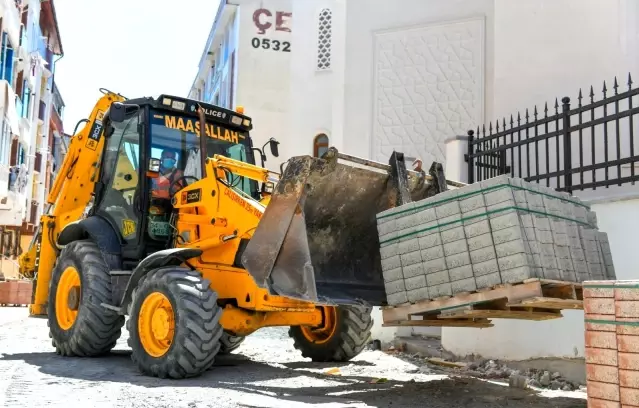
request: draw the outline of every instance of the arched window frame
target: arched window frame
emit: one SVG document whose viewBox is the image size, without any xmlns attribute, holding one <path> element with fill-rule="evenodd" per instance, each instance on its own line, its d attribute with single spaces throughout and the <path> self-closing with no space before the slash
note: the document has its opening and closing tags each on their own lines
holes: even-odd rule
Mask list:
<svg viewBox="0 0 639 408">
<path fill-rule="evenodd" d="M 323 133 L 318 133 L 315 137 L 313 141 L 313 156 L 316 157 L 320 157 L 320 149 L 323 149 L 328 150 L 330 140 L 327 134 Z"/>
</svg>

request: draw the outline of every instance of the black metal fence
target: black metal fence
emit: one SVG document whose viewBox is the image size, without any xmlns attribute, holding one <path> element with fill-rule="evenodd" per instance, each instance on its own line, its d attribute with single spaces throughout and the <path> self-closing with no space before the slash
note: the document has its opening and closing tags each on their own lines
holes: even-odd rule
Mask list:
<svg viewBox="0 0 639 408">
<path fill-rule="evenodd" d="M 632 77 L 628 75 L 627 90 L 620 90 L 616 77 L 610 95 L 605 81 L 602 88 L 603 98 L 595 102 L 595 93 L 592 85 L 587 98 L 579 91 L 576 107 L 571 107 L 570 97 L 561 98 L 561 104 L 557 99 L 550 111 L 547 103 L 542 110 L 535 106 L 531 112 L 527 109 L 523 115 L 519 113 L 490 124 L 469 132 L 468 152 L 466 158 L 468 165 L 468 182 L 472 183 L 504 174 L 534 182 L 545 182 L 546 186 L 568 192 L 633 183 L 639 179 L 639 169 L 635 170 L 635 163 L 639 163 L 639 156 L 635 150 L 639 121 L 635 117 L 639 112 L 639 88 L 632 89 Z"/>
</svg>

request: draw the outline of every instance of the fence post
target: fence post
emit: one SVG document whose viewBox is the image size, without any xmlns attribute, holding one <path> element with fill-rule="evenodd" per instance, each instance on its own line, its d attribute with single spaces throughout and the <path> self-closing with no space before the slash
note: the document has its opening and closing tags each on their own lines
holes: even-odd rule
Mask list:
<svg viewBox="0 0 639 408">
<path fill-rule="evenodd" d="M 468 145 L 466 157 L 466 161 L 468 165 L 468 172 L 467 183 L 470 184 L 474 183 L 474 160 L 472 157 L 473 151 L 474 131 L 472 130 L 467 131 L 468 137 Z"/>
<path fill-rule="evenodd" d="M 565 96 L 562 100 L 563 130 L 562 128 L 563 138 L 564 162 L 564 187 L 566 192 L 572 195 L 572 156 L 571 143 L 570 120 L 570 98 Z"/>
</svg>

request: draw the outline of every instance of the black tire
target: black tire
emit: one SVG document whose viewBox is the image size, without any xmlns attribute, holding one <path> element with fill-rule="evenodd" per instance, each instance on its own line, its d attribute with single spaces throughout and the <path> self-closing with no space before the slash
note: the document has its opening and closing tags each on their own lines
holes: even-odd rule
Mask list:
<svg viewBox="0 0 639 408">
<path fill-rule="evenodd" d="M 116 312 L 102 307 L 102 303 L 113 304 L 111 285 L 110 269 L 96 243 L 89 240 L 71 242 L 60 253 L 53 270 L 49 288 L 48 311 L 47 315 L 50 336 L 57 353 L 64 356 L 71 356 L 92 357 L 106 354 L 114 347 L 121 334 L 121 329 L 124 324 L 125 318 Z M 75 267 L 80 277 L 81 293 L 77 316 L 73 325 L 66 331 L 59 326 L 56 316 L 55 297 L 62 273 L 69 266 Z"/>
<path fill-rule="evenodd" d="M 170 266 L 155 269 L 142 278 L 134 290 L 132 300 L 129 306 L 127 326 L 130 335 L 128 343 L 132 350 L 132 359 L 142 373 L 154 377 L 179 379 L 198 376 L 212 366 L 220 348 L 220 339 L 224 331 L 219 322 L 223 310 L 217 305 L 217 295 L 209 286 L 210 282 L 202 277 L 200 273 L 183 267 Z M 141 343 L 138 329 L 139 311 L 144 300 L 151 292 L 160 292 L 168 298 L 173 309 L 175 325 L 173 340 L 167 352 L 158 358 L 147 353 Z"/>
<path fill-rule="evenodd" d="M 220 348 L 219 354 L 228 354 L 237 349 L 245 340 L 245 336 L 235 336 L 228 333 L 224 332 L 220 340 L 221 347 Z"/>
<path fill-rule="evenodd" d="M 289 329 L 289 335 L 294 341 L 294 347 L 301 351 L 303 357 L 311 358 L 315 362 L 342 362 L 350 360 L 359 354 L 366 346 L 370 340 L 373 321 L 371 317 L 371 312 L 372 308 L 360 306 L 339 306 L 336 308 L 337 316 L 337 327 L 335 333 L 326 342 L 319 344 L 309 341 L 304 335 L 299 326 L 294 326 Z"/>
</svg>

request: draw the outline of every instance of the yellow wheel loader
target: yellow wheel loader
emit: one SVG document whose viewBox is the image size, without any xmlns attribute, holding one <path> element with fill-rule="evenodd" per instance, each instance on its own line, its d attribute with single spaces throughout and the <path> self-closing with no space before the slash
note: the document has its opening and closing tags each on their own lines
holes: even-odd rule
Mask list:
<svg viewBox="0 0 639 408">
<path fill-rule="evenodd" d="M 234 351 L 248 334 L 267 326 L 290 326 L 289 334 L 302 355 L 316 361 L 347 361 L 361 352 L 370 339 L 372 305 L 385 305 L 375 214 L 406 200 L 426 197 L 447 188 L 440 168 L 431 167 L 431 177 L 406 171 L 402 155 L 394 153 L 388 166 L 344 155 L 331 148 L 323 158 L 304 156 L 289 159 L 281 176 L 264 168 L 264 149 L 254 148 L 251 140 L 252 120 L 240 109 L 234 111 L 188 99 L 164 95 L 157 98 L 128 99 L 104 89 L 85 126 L 73 136 L 61 170 L 47 199 L 48 206 L 29 250 L 20 257 L 21 272 L 35 281 L 30 315 L 47 316 L 51 340 L 57 353 L 66 356 L 98 356 L 109 352 L 115 345 L 125 323 L 133 360 L 144 375 L 179 378 L 197 376 L 212 366 L 217 354 Z M 270 139 L 271 155 L 278 156 L 277 141 Z M 256 152 L 263 164 L 255 165 Z"/>
</svg>

